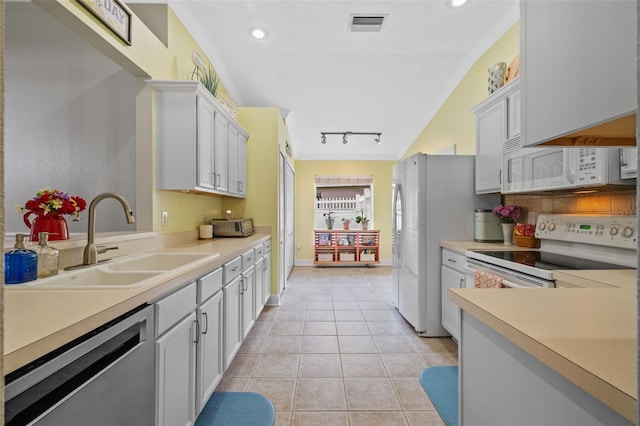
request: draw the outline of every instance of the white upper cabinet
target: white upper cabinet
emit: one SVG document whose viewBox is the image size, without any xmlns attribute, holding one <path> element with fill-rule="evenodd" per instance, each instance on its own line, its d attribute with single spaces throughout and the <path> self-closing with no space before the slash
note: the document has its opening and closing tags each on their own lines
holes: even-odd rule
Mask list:
<svg viewBox="0 0 640 426">
<path fill-rule="evenodd" d="M 229 191 L 228 180 L 229 170 L 227 164 L 227 155 L 229 148 L 228 132 L 232 125 L 230 125 L 228 120 L 221 114 L 216 114 L 215 127 L 215 142 L 214 140 L 215 157 L 213 162 L 215 173 L 216 189 L 220 191 Z"/>
<path fill-rule="evenodd" d="M 198 81 L 166 81 L 151 80 L 147 82 L 155 88 L 156 154 L 156 189 L 190 191 L 237 196 L 243 196 L 247 193 L 237 191 L 238 172 L 239 164 L 246 169 L 246 151 L 238 151 L 237 141 L 240 134 L 246 142 L 248 135 L 208 91 Z M 233 164 L 229 164 L 229 153 L 230 149 L 236 155 Z M 232 183 L 229 177 L 229 173 L 235 173 Z M 245 181 L 241 184 L 246 187 Z"/>
<path fill-rule="evenodd" d="M 519 79 L 515 79 L 495 92 L 487 99 L 471 110 L 476 116 L 476 149 L 475 180 L 476 193 L 480 194 L 489 193 L 496 193 L 501 191 L 502 173 L 502 154 L 507 146 L 520 146 L 520 102 Z"/>
<path fill-rule="evenodd" d="M 197 103 L 197 142 L 196 144 L 198 152 L 197 159 L 197 165 L 198 177 L 197 186 L 210 189 L 216 189 L 216 176 L 214 162 L 216 152 L 214 147 L 215 129 L 215 110 L 212 103 L 207 99 L 203 97 L 197 97 L 196 101 Z M 163 176 L 167 173 L 163 171 Z"/>
<path fill-rule="evenodd" d="M 247 134 L 230 127 L 228 132 L 229 144 L 228 160 L 229 176 L 229 192 L 230 192 L 242 197 L 246 196 L 246 152 Z"/>
<path fill-rule="evenodd" d="M 601 145 L 616 145 L 635 144 L 635 121 L 637 77 L 636 31 L 637 25 L 636 1 L 593 0 L 589 1 L 521 0 L 521 78 L 524 146 L 532 146 L 552 141 L 564 145 L 587 144 L 597 143 Z"/>
</svg>

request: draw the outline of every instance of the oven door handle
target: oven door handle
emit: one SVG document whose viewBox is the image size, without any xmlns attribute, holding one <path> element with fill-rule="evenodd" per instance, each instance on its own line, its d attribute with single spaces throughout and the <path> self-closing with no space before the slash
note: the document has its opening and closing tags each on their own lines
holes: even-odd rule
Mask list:
<svg viewBox="0 0 640 426">
<path fill-rule="evenodd" d="M 524 286 L 507 280 L 503 278 L 501 283 L 504 287 L 515 288 L 534 288 L 532 287 Z M 471 267 L 469 264 L 465 264 L 464 267 L 465 271 L 470 273 L 473 274 L 479 269 Z"/>
<path fill-rule="evenodd" d="M 469 262 L 464 265 L 465 272 L 469 274 L 474 275 L 477 270 L 484 271 L 493 274 L 497 275 L 502 279 L 502 283 L 505 287 L 514 288 L 540 288 L 547 287 L 547 285 L 535 283 L 536 282 L 527 283 L 526 280 L 520 280 L 526 284 L 521 284 L 505 279 L 503 274 L 499 271 L 487 266 L 484 267 L 473 262 Z M 550 285 L 550 287 L 554 287 L 556 285 Z"/>
<path fill-rule="evenodd" d="M 502 285 L 506 287 L 513 288 L 538 288 L 540 287 L 534 286 L 526 286 L 522 285 L 503 279 L 502 281 Z"/>
</svg>

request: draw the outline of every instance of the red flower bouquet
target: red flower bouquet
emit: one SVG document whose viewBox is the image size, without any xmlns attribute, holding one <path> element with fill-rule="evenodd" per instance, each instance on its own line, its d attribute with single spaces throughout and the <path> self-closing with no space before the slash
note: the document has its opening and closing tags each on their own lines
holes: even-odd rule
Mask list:
<svg viewBox="0 0 640 426">
<path fill-rule="evenodd" d="M 73 220 L 77 221 L 81 212 L 86 209 L 86 202 L 81 196 L 72 196 L 56 189 L 50 189 L 42 189 L 37 192 L 35 197 L 27 201 L 24 206 L 18 206 L 19 213 L 32 212 L 42 215 L 68 215 L 72 216 Z"/>
</svg>

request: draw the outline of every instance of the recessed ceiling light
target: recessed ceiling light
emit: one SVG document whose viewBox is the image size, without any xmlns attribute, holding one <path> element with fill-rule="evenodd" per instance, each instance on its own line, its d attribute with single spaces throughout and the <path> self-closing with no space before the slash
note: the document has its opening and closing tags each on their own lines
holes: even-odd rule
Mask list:
<svg viewBox="0 0 640 426">
<path fill-rule="evenodd" d="M 458 7 L 463 5 L 468 1 L 466 0 L 449 0 L 449 4 L 453 7 Z"/>
<path fill-rule="evenodd" d="M 267 31 L 261 28 L 255 27 L 249 29 L 249 32 L 251 36 L 257 39 L 263 39 L 267 37 Z"/>
</svg>

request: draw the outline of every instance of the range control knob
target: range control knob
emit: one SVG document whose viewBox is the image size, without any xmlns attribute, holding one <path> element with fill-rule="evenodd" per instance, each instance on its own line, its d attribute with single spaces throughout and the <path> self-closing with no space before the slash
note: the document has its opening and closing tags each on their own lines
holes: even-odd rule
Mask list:
<svg viewBox="0 0 640 426">
<path fill-rule="evenodd" d="M 549 231 L 554 231 L 556 227 L 555 223 L 549 223 L 547 227 Z"/>
<path fill-rule="evenodd" d="M 609 234 L 612 236 L 614 236 L 618 234 L 619 230 L 617 227 L 614 226 L 610 228 Z"/>
<path fill-rule="evenodd" d="M 544 222 L 540 222 L 538 225 L 539 230 L 543 231 L 546 227 L 545 223 Z"/>
<path fill-rule="evenodd" d="M 625 226 L 622 231 L 622 233 L 623 237 L 628 238 L 633 236 L 634 234 L 634 230 L 633 228 L 629 226 Z"/>
</svg>

